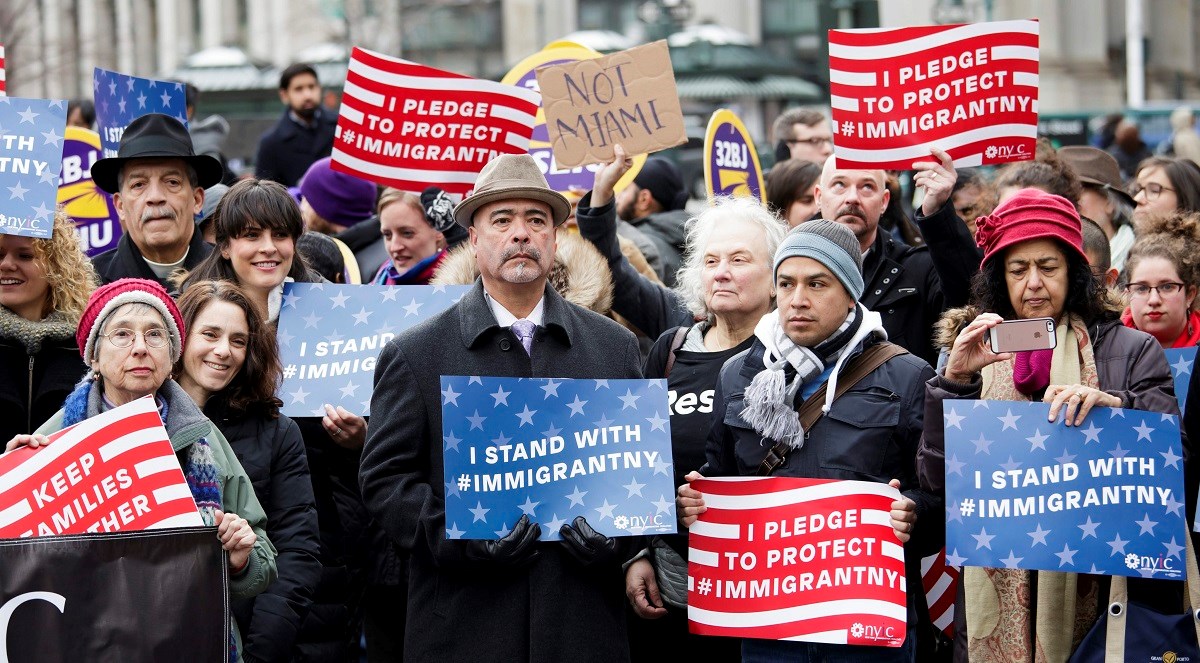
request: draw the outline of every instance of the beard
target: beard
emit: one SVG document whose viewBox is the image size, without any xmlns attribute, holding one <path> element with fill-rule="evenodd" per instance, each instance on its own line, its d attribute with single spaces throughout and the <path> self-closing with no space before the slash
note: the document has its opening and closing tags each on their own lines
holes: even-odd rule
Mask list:
<svg viewBox="0 0 1200 663">
<path fill-rule="evenodd" d="M 292 108 L 294 113 L 301 118 L 307 121 L 311 121 L 315 116 L 320 105 L 315 105 L 311 107 Z"/>
</svg>

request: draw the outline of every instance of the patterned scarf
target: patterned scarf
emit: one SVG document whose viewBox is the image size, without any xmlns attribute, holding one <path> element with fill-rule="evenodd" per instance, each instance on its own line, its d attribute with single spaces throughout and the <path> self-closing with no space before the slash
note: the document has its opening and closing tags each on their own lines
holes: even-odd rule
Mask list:
<svg viewBox="0 0 1200 663">
<path fill-rule="evenodd" d="M 76 325 L 70 322 L 65 314 L 58 311 L 52 312 L 40 321 L 30 321 L 17 315 L 4 306 L 0 306 L 0 337 L 19 341 L 25 345 L 28 354 L 35 354 L 39 352 L 46 341 L 61 341 L 75 338 Z"/>
<path fill-rule="evenodd" d="M 1037 663 L 1066 661 L 1097 618 L 1098 584 L 1096 576 L 1069 573 L 966 567 L 963 574 L 969 660 L 973 663 Z M 1070 314 L 1066 323 L 1057 325 L 1058 344 L 1053 353 L 1049 375 L 1050 384 L 1079 384 L 1099 389 L 1095 359 L 1086 326 L 1078 316 Z M 982 400 L 1029 401 L 1031 397 L 1021 392 L 1014 379 L 1014 364 L 1010 361 L 990 365 L 983 370 Z"/>
</svg>

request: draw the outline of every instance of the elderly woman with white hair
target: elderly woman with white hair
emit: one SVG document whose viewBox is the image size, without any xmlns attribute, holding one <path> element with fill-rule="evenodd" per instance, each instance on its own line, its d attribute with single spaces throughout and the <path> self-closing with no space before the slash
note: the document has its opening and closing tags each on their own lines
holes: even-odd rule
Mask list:
<svg viewBox="0 0 1200 663">
<path fill-rule="evenodd" d="M 773 255 L 787 233 L 787 226 L 756 198 L 719 198 L 687 224 L 686 254 L 673 291 L 636 276 L 621 278 L 627 263 L 614 266 L 615 293 L 614 310 L 627 318 L 640 316 L 639 325 L 649 320 L 658 326 L 673 318 L 680 322 L 665 331 L 655 326 L 646 333 L 662 333 L 651 349 L 643 373 L 646 378 L 666 378 L 669 392 L 673 461 L 676 485 L 684 483 L 683 475 L 703 465 L 714 391 L 723 363 L 752 345 L 756 323 L 774 307 Z M 645 620 L 630 624 L 631 660 L 664 660 L 661 655 L 719 661 L 740 659 L 737 640 L 688 635 L 685 615 L 687 535 L 659 537 L 627 569 L 627 594 L 634 611 Z M 616 159 L 596 174 L 594 189 L 580 202 L 580 233 L 588 235 L 585 225 L 616 235 L 613 185 L 630 167 L 619 146 Z"/>
</svg>

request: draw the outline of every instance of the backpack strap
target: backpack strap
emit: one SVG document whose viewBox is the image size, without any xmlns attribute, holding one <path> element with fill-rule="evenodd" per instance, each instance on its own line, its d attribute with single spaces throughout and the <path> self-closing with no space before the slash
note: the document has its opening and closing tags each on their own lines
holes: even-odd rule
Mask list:
<svg viewBox="0 0 1200 663">
<path fill-rule="evenodd" d="M 901 346 L 888 342 L 881 342 L 870 347 L 848 362 L 840 373 L 838 384 L 834 396 L 835 401 L 885 363 L 895 357 L 909 353 Z M 802 428 L 806 435 L 824 414 L 822 408 L 829 381 L 825 381 L 804 402 L 798 410 Z M 785 462 L 787 455 L 792 449 L 786 442 L 778 442 L 767 453 L 758 470 L 759 476 L 767 476 Z"/>
<path fill-rule="evenodd" d="M 675 363 L 676 357 L 676 353 L 683 345 L 690 327 L 688 326 L 679 326 L 676 330 L 671 343 L 664 371 L 664 377 L 669 377 Z"/>
</svg>

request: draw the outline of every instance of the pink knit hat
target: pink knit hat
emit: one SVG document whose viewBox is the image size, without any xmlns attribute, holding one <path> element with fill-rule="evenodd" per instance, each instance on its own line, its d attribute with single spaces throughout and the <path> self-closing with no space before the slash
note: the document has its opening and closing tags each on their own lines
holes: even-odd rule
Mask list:
<svg viewBox="0 0 1200 663">
<path fill-rule="evenodd" d="M 1073 250 L 1087 262 L 1087 257 L 1083 249 L 1082 228 L 1080 218 L 1075 206 L 1063 197 L 1032 188 L 1026 188 L 1019 191 L 995 209 L 991 214 L 977 219 L 976 243 L 984 250 L 983 265 L 1010 246 L 1027 240 L 1043 238 L 1055 239 Z"/>
<path fill-rule="evenodd" d="M 162 317 L 170 336 L 171 361 L 176 363 L 182 354 L 184 324 L 179 309 L 163 286 L 153 280 L 124 278 L 102 286 L 92 293 L 82 315 L 77 332 L 77 343 L 84 361 L 89 363 L 96 355 L 96 342 L 106 319 L 121 306 L 131 303 L 142 303 L 154 308 Z"/>
</svg>

